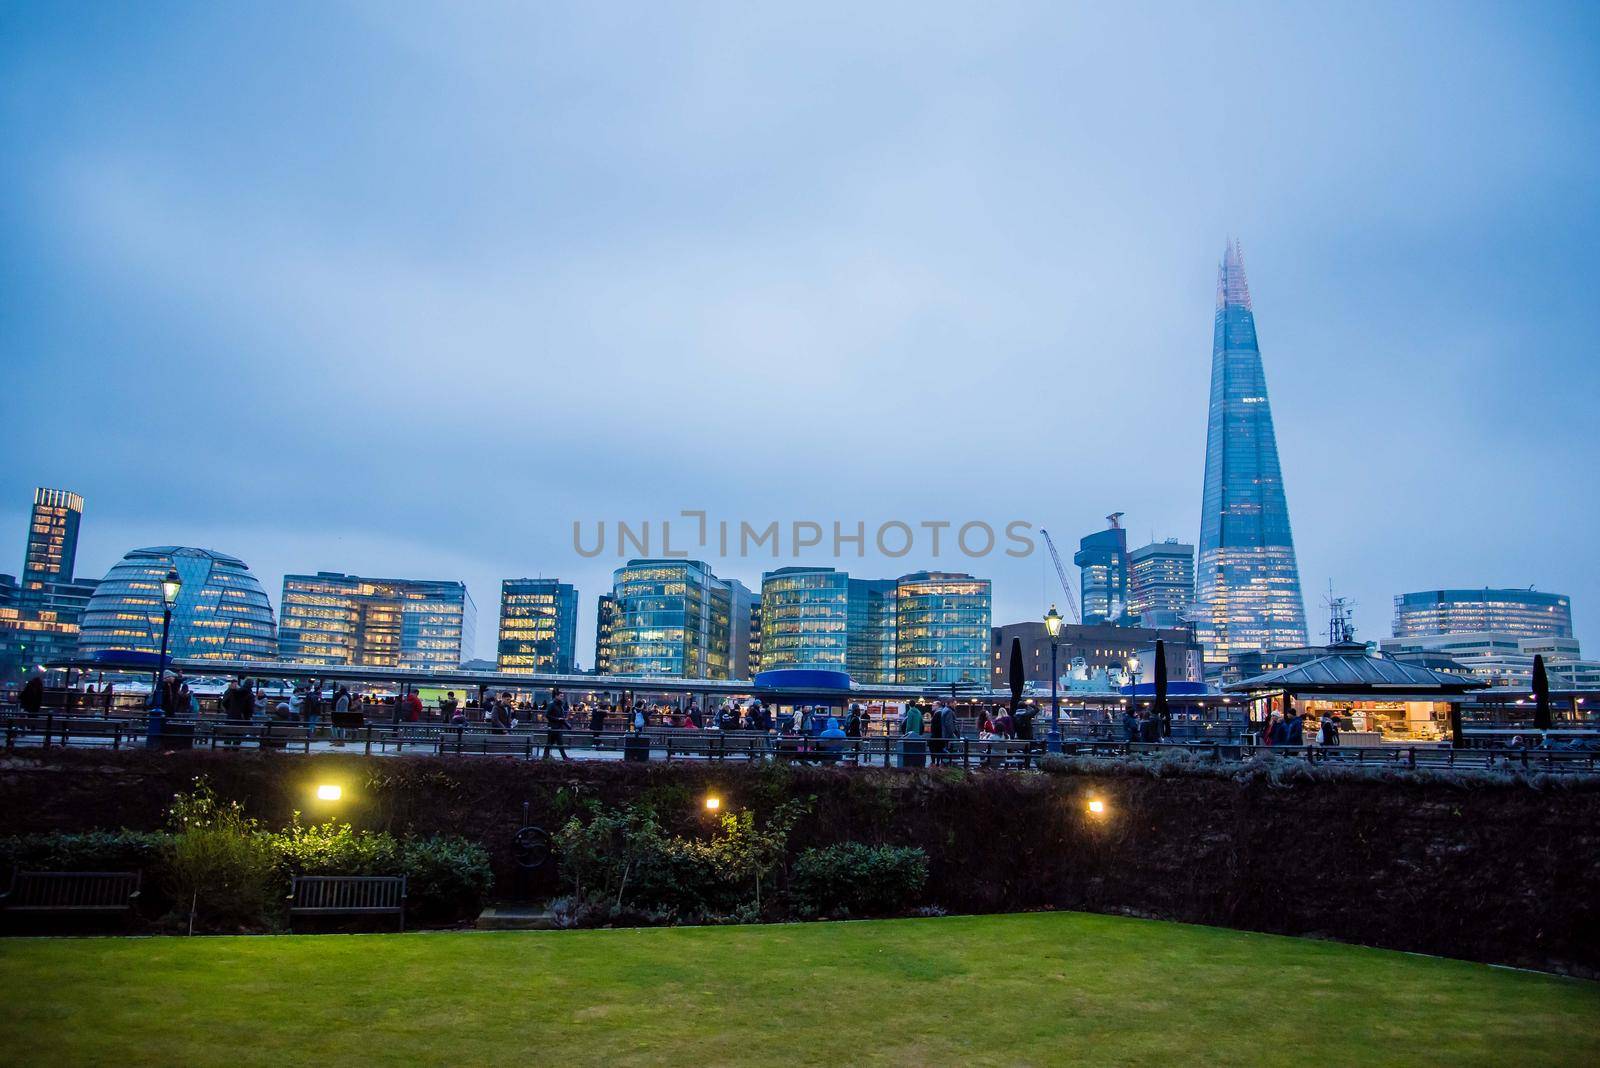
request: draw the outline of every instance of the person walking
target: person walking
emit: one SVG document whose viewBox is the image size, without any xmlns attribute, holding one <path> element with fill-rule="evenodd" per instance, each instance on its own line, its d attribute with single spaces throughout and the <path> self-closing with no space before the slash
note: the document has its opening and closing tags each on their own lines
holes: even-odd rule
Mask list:
<svg viewBox="0 0 1600 1068">
<path fill-rule="evenodd" d="M 1285 732 L 1285 745 L 1292 747 L 1304 747 L 1304 714 L 1295 708 L 1285 720 L 1284 724 Z"/>
<path fill-rule="evenodd" d="M 1033 728 L 1034 720 L 1038 712 L 1038 707 L 1030 703 L 1020 704 L 1012 717 L 1013 732 L 1015 739 L 1032 742 L 1034 733 Z"/>
<path fill-rule="evenodd" d="M 852 704 L 847 715 L 844 727 L 846 736 L 858 740 L 862 735 L 861 708 L 859 704 Z"/>
<path fill-rule="evenodd" d="M 939 730 L 939 736 L 942 740 L 942 749 L 947 760 L 955 754 L 961 733 L 958 716 L 952 705 L 947 701 L 941 701 L 936 713 Z"/>
<path fill-rule="evenodd" d="M 316 728 L 321 709 L 321 703 L 320 682 L 312 678 L 308 682 L 301 706 L 301 716 L 306 725 L 314 732 Z"/>
<path fill-rule="evenodd" d="M 913 702 L 908 702 L 906 706 L 902 726 L 902 734 L 906 736 L 920 736 L 923 728 L 923 714 L 920 706 Z"/>
<path fill-rule="evenodd" d="M 542 759 L 550 760 L 552 747 L 559 749 L 563 760 L 570 762 L 571 758 L 565 749 L 563 731 L 569 727 L 567 705 L 561 689 L 553 689 L 551 699 L 545 709 L 545 717 L 547 725 L 545 747 Z"/>
<path fill-rule="evenodd" d="M 1327 712 L 1321 717 L 1318 728 L 1317 740 L 1319 745 L 1326 747 L 1336 747 L 1340 745 L 1339 734 L 1339 729 L 1336 718 L 1333 713 Z"/>
<path fill-rule="evenodd" d="M 607 715 L 609 711 L 609 699 L 603 699 L 596 702 L 590 712 L 589 727 L 593 737 L 591 745 L 598 745 L 601 735 L 605 728 Z"/>
<path fill-rule="evenodd" d="M 346 686 L 340 685 L 335 692 L 333 707 L 334 721 L 332 746 L 343 747 L 349 730 L 339 722 L 351 711 L 351 694 Z"/>
</svg>

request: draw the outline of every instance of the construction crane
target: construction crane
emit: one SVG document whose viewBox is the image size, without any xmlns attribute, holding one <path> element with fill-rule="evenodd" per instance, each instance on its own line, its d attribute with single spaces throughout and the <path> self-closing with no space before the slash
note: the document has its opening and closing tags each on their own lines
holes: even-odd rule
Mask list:
<svg viewBox="0 0 1600 1068">
<path fill-rule="evenodd" d="M 1075 624 L 1082 624 L 1081 615 L 1076 597 L 1072 591 L 1060 557 L 1048 531 L 1041 528 L 1040 532 L 1045 541 L 1067 603 L 1069 607 L 1072 620 Z"/>
</svg>

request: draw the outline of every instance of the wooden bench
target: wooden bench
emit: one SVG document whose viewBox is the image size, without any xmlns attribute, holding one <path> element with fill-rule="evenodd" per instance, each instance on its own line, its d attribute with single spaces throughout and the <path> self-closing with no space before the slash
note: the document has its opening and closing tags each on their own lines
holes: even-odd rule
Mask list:
<svg viewBox="0 0 1600 1068">
<path fill-rule="evenodd" d="M 779 740 L 774 750 L 776 760 L 792 763 L 813 764 L 836 764 L 852 750 L 846 746 L 849 740 L 828 739 L 822 740 L 812 738 L 802 739 L 785 738 Z"/>
<path fill-rule="evenodd" d="M 142 876 L 140 872 L 46 872 L 18 870 L 14 872 L 11 888 L 0 899 L 0 905 L 12 912 L 85 913 L 130 912 L 141 890 Z"/>
<path fill-rule="evenodd" d="M 291 891 L 288 898 L 291 921 L 296 916 L 398 915 L 400 931 L 404 931 L 404 914 L 406 903 L 406 876 L 297 876 L 292 879 Z"/>
</svg>

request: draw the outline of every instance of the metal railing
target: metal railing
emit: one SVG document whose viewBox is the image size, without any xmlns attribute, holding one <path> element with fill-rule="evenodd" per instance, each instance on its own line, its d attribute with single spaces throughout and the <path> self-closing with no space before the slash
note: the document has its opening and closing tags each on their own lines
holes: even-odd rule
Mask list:
<svg viewBox="0 0 1600 1068">
<path fill-rule="evenodd" d="M 449 756 L 501 756 L 528 760 L 566 753 L 605 758 L 772 761 L 796 764 L 893 767 L 1032 768 L 1051 750 L 1045 739 L 1021 740 L 884 735 L 850 738 L 654 726 L 639 732 L 521 725 L 510 729 L 437 723 L 374 723 L 345 728 L 277 720 L 230 721 L 218 719 L 170 717 L 163 721 L 154 749 L 251 749 L 293 752 L 358 750 L 365 755 L 412 753 Z M 1105 735 L 1062 738 L 1061 755 L 1092 757 L 1150 756 L 1170 752 L 1191 753 L 1217 760 L 1242 760 L 1264 755 L 1302 759 L 1308 763 L 1403 768 L 1499 768 L 1555 772 L 1600 771 L 1600 749 L 1455 749 L 1440 745 L 1338 746 L 1265 746 L 1219 738 L 1132 742 Z M 0 714 L 5 748 L 99 747 L 115 749 L 148 746 L 149 719 L 139 714 L 122 717 Z"/>
</svg>

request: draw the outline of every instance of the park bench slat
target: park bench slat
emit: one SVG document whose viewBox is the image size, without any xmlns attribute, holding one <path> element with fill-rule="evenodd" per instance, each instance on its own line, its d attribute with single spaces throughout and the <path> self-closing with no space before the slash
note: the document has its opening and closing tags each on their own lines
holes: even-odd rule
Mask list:
<svg viewBox="0 0 1600 1068">
<path fill-rule="evenodd" d="M 406 876 L 297 876 L 292 879 L 289 910 L 291 918 L 296 915 L 339 915 L 394 914 L 399 917 L 400 929 L 404 930 L 404 913 L 406 897 Z"/>
</svg>

